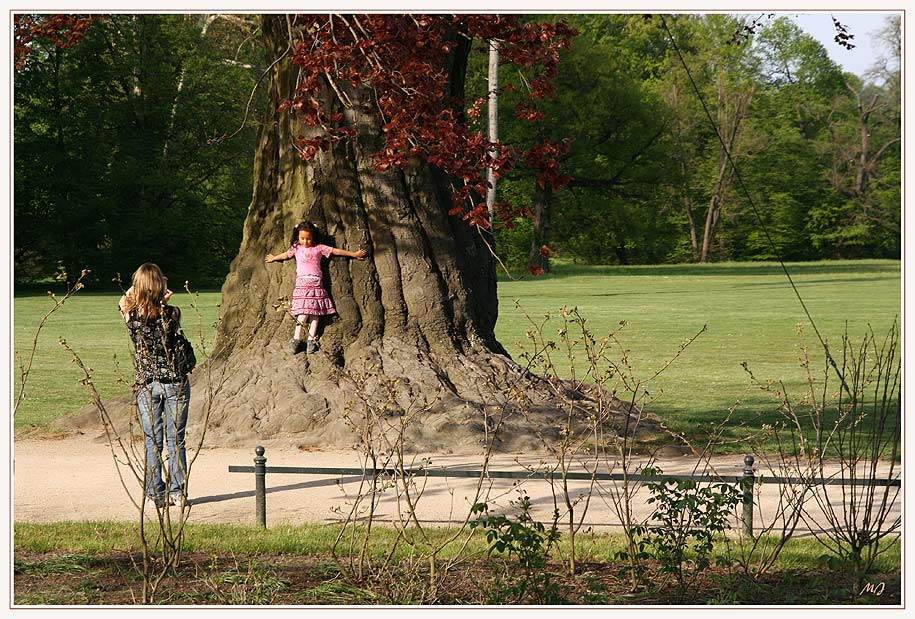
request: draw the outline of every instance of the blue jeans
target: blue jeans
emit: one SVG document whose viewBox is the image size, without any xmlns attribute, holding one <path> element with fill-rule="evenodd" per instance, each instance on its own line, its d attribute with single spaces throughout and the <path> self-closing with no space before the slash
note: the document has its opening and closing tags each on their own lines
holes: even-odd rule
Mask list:
<svg viewBox="0 0 915 619">
<path fill-rule="evenodd" d="M 187 420 L 190 394 L 189 382 L 185 381 L 178 383 L 162 383 L 154 381 L 148 384 L 140 386 L 136 398 L 145 438 L 146 455 L 145 460 L 145 494 L 152 498 L 160 498 L 164 496 L 167 484 L 169 493 L 178 492 L 184 493 L 187 468 L 185 446 L 185 428 Z M 162 475 L 164 459 L 163 446 L 163 438 L 167 447 L 168 465 L 165 480 Z"/>
</svg>

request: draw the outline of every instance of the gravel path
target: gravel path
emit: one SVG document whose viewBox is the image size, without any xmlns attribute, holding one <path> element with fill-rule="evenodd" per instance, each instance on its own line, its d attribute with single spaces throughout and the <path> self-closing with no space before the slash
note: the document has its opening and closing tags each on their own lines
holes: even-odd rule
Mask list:
<svg viewBox="0 0 915 619">
<path fill-rule="evenodd" d="M 132 501 L 140 495 L 140 486 L 128 467 L 115 464 L 110 447 L 98 439 L 83 436 L 56 440 L 17 440 L 14 445 L 13 512 L 14 521 L 47 522 L 74 520 L 133 520 L 139 515 Z M 255 525 L 254 475 L 250 473 L 228 473 L 229 465 L 252 465 L 254 455 L 252 449 L 213 448 L 201 450 L 191 467 L 189 490 L 189 522 Z M 338 512 L 348 512 L 359 487 L 360 476 L 333 478 L 309 475 L 267 474 L 267 525 L 338 521 Z M 422 521 L 440 524 L 465 517 L 477 494 L 475 478 L 429 478 L 416 512 Z M 549 483 L 533 478 L 517 482 L 507 479 L 492 480 L 487 499 L 491 507 L 507 509 L 517 496 L 516 482 L 532 499 L 535 519 L 549 521 L 554 507 Z M 267 466 L 360 467 L 359 455 L 353 451 L 303 451 L 267 445 Z M 613 530 L 617 521 L 606 493 L 592 497 L 585 519 L 585 527 Z M 756 524 L 773 517 L 778 499 L 777 485 L 764 485 L 757 495 Z M 490 465 L 490 470 L 517 470 L 538 466 L 538 456 L 498 455 Z M 479 468 L 479 455 L 429 456 L 432 467 Z M 666 473 L 692 473 L 696 458 L 684 456 L 664 459 L 657 464 Z M 740 455 L 713 458 L 713 464 L 721 475 L 740 475 L 743 467 Z M 398 518 L 396 493 L 390 489 L 383 495 L 378 511 L 380 521 Z M 645 502 L 646 490 L 636 496 L 637 517 L 647 515 L 651 506 Z M 589 482 L 576 482 L 572 487 L 574 495 L 586 490 Z M 898 515 L 901 502 L 897 500 L 894 513 Z M 798 533 L 802 534 L 809 528 L 802 524 Z M 424 456 L 417 456 L 417 465 Z"/>
</svg>

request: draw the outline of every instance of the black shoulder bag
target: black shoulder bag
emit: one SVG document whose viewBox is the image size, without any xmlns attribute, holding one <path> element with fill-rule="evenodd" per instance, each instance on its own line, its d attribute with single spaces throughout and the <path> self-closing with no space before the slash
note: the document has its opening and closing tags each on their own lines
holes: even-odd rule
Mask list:
<svg viewBox="0 0 915 619">
<path fill-rule="evenodd" d="M 180 376 L 185 377 L 192 372 L 196 365 L 197 361 L 192 345 L 183 332 L 178 321 L 174 319 L 175 325 L 173 331 L 173 339 L 171 349 L 175 370 Z M 172 314 L 174 317 L 174 310 Z"/>
</svg>

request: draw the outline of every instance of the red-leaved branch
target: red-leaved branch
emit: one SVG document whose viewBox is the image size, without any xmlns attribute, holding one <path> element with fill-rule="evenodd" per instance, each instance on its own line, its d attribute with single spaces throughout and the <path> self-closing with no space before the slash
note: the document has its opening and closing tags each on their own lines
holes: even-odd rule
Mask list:
<svg viewBox="0 0 915 619">
<path fill-rule="evenodd" d="M 450 65 L 459 46 L 475 39 L 500 41 L 500 63 L 510 63 L 527 73 L 523 100 L 514 107 L 516 116 L 535 123 L 543 118 L 536 102 L 551 96 L 562 49 L 568 48 L 575 31 L 563 23 L 523 23 L 515 16 L 485 15 L 311 15 L 295 17 L 304 40 L 298 44 L 291 62 L 301 68 L 297 86 L 290 99 L 279 102 L 280 109 L 293 112 L 304 126 L 315 128 L 297 137 L 295 144 L 302 159 L 310 159 L 336 142 L 354 137 L 358 133 L 340 110 L 354 104 L 347 93 L 364 86 L 370 89 L 381 118 L 383 143 L 374 156 L 375 169 L 382 172 L 406 165 L 414 156 L 436 166 L 454 179 L 452 215 L 462 215 L 469 224 L 488 228 L 492 219 L 483 199 L 487 191 L 486 170 L 491 167 L 497 179 L 520 161 L 534 169 L 538 185 L 560 186 L 569 180 L 560 173 L 558 158 L 567 150 L 567 143 L 542 142 L 521 153 L 500 142 L 492 142 L 479 130 L 473 130 L 467 120 L 479 118 L 485 97 L 474 102 L 466 109 L 461 93 L 452 92 Z M 527 211 L 526 207 L 514 208 L 502 202 L 495 215 L 506 221 Z M 322 95 L 329 89 L 336 95 L 333 103 Z M 503 89 L 522 91 L 508 83 Z"/>
<path fill-rule="evenodd" d="M 14 14 L 13 19 L 14 54 L 16 69 L 22 69 L 26 64 L 34 42 L 40 39 L 46 39 L 52 42 L 55 46 L 63 48 L 70 47 L 79 43 L 96 16 L 67 14 Z"/>
</svg>

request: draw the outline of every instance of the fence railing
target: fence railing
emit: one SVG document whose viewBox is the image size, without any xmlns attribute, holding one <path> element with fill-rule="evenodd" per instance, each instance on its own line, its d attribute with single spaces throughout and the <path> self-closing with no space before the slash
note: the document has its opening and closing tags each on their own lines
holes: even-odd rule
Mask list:
<svg viewBox="0 0 915 619">
<path fill-rule="evenodd" d="M 255 473 L 255 485 L 256 523 L 266 529 L 266 474 L 294 474 L 336 476 L 345 475 L 356 475 L 371 478 L 379 476 L 472 477 L 477 478 L 483 475 L 487 478 L 498 479 L 565 479 L 569 480 L 632 481 L 692 480 L 698 483 L 726 483 L 739 485 L 742 490 L 742 512 L 741 519 L 746 535 L 753 536 L 753 525 L 754 488 L 756 484 L 862 485 L 885 486 L 901 486 L 901 479 L 866 479 L 830 477 L 821 478 L 766 476 L 757 476 L 753 468 L 755 460 L 752 455 L 746 455 L 743 460 L 744 466 L 743 475 L 733 476 L 723 476 L 668 474 L 647 475 L 620 473 L 582 472 L 558 472 L 534 474 L 528 471 L 502 471 L 419 467 L 407 469 L 391 468 L 367 469 L 355 467 L 316 467 L 266 466 L 265 447 L 257 446 L 255 450 L 254 466 L 230 465 L 227 471 L 231 473 Z"/>
</svg>

